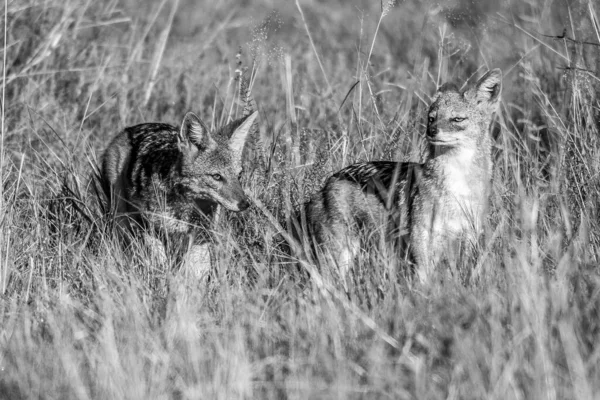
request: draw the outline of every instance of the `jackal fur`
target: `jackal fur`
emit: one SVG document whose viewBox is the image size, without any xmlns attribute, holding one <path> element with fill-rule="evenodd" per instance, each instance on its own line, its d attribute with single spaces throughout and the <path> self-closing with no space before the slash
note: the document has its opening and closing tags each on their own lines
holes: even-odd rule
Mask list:
<svg viewBox="0 0 600 400">
<path fill-rule="evenodd" d="M 425 163 L 407 163 L 387 161 L 364 162 L 348 166 L 329 177 L 321 190 L 305 205 L 306 221 L 309 231 L 316 242 L 324 247 L 337 264 L 343 280 L 361 245 L 361 236 L 378 237 L 408 249 L 420 281 L 427 281 L 434 267 L 443 260 L 456 261 L 460 255 L 470 257 L 482 231 L 488 204 L 492 172 L 490 125 L 500 97 L 502 74 L 498 68 L 485 74 L 473 87 L 460 91 L 453 85 L 443 85 L 434 97 L 428 112 L 427 135 L 427 155 Z"/>
<path fill-rule="evenodd" d="M 245 142 L 258 113 L 256 112 L 234 121 L 213 133 L 195 114 L 189 112 L 184 117 L 180 128 L 161 123 L 146 123 L 126 128 L 115 136 L 103 155 L 101 168 L 102 178 L 119 226 L 131 231 L 141 231 L 149 235 L 153 246 L 170 238 L 175 241 L 188 237 L 196 247 L 190 249 L 188 261 L 199 265 L 194 266 L 202 275 L 210 266 L 206 233 L 219 206 L 234 212 L 243 211 L 251 205 L 238 179 L 242 171 L 241 157 Z"/>
</svg>

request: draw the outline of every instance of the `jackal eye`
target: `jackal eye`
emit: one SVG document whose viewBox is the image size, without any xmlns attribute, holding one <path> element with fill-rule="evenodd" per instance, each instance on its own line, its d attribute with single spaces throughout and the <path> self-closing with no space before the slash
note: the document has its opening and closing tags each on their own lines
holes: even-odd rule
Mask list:
<svg viewBox="0 0 600 400">
<path fill-rule="evenodd" d="M 222 181 L 223 179 L 222 175 L 218 174 L 211 174 L 210 177 L 216 181 Z"/>
<path fill-rule="evenodd" d="M 435 122 L 435 118 L 431 116 L 428 118 L 428 123 L 431 124 L 433 124 Z"/>
<path fill-rule="evenodd" d="M 466 117 L 453 117 L 455 118 L 451 118 L 451 122 L 459 123 L 467 119 Z"/>
</svg>

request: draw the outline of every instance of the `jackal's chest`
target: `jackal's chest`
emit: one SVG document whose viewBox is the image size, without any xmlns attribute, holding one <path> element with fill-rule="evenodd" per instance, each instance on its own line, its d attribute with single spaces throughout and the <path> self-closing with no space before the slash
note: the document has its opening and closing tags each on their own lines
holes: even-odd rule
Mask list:
<svg viewBox="0 0 600 400">
<path fill-rule="evenodd" d="M 431 206 L 431 223 L 430 230 L 433 237 L 440 239 L 447 238 L 454 239 L 475 236 L 479 230 L 480 224 L 480 217 L 482 209 L 482 205 L 475 199 L 465 198 L 454 198 L 449 196 L 440 198 L 433 202 Z"/>
<path fill-rule="evenodd" d="M 485 203 L 481 195 L 471 190 L 463 190 L 453 191 L 444 189 L 429 193 L 420 198 L 419 214 L 415 222 L 415 229 L 423 232 L 434 243 L 457 239 L 473 240 L 481 229 L 481 217 L 484 211 Z"/>
<path fill-rule="evenodd" d="M 209 227 L 211 221 L 215 210 L 215 206 L 207 207 L 195 201 L 187 199 L 180 199 L 170 198 L 161 200 L 155 198 L 145 202 L 138 207 L 142 212 L 144 218 L 148 223 L 157 228 L 168 233 L 190 233 L 194 231 L 203 230 Z"/>
<path fill-rule="evenodd" d="M 435 175 L 422 201 L 426 204 L 425 209 L 429 215 L 427 227 L 434 238 L 444 238 L 475 237 L 481 229 L 481 219 L 485 209 L 487 195 L 485 174 L 481 173 L 480 168 L 471 162 L 467 163 L 454 160 L 443 164 L 439 174 Z"/>
</svg>

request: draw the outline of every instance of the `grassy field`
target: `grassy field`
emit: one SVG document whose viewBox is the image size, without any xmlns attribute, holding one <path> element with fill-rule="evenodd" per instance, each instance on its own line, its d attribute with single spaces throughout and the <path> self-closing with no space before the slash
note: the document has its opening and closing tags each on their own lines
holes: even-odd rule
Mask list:
<svg viewBox="0 0 600 400">
<path fill-rule="evenodd" d="M 3 49 L 0 260 L 0 399 L 239 399 L 327 398 L 346 399 L 591 399 L 600 396 L 600 70 L 600 6 L 594 0 L 503 0 L 399 1 L 395 4 L 369 0 L 306 0 L 279 2 L 272 0 L 155 1 L 15 0 L 2 3 Z M 327 175 L 358 160 L 421 160 L 427 103 L 441 82 L 464 84 L 496 66 L 504 71 L 502 102 L 494 124 L 494 180 L 490 217 L 477 259 L 457 267 L 466 275 L 440 270 L 427 286 L 405 278 L 405 265 L 384 252 L 371 249 L 359 258 L 347 296 L 329 264 L 289 258 L 275 245 L 286 215 L 317 190 Z M 160 263 L 137 241 L 125 249 L 113 234 L 90 186 L 92 167 L 114 133 L 127 126 L 152 120 L 179 124 L 185 112 L 192 110 L 215 127 L 242 113 L 235 79 L 239 68 L 246 71 L 261 116 L 245 160 L 244 186 L 256 205 L 244 213 L 222 217 L 215 232 L 216 263 L 208 283 L 193 280 L 171 263 Z"/>
</svg>

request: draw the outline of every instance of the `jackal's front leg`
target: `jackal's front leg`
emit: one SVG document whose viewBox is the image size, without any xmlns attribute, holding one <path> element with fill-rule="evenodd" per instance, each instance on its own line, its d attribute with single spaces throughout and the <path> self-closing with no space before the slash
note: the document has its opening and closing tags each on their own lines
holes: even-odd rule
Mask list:
<svg viewBox="0 0 600 400">
<path fill-rule="evenodd" d="M 193 277 L 200 279 L 204 279 L 208 277 L 212 265 L 211 260 L 210 247 L 210 243 L 206 242 L 204 243 L 192 245 L 185 256 L 183 266 L 184 264 L 185 273 Z"/>
<path fill-rule="evenodd" d="M 430 242 L 431 238 L 427 229 L 416 229 L 411 233 L 410 246 L 410 250 L 415 268 L 416 275 L 422 284 L 426 283 L 430 280 L 434 270 L 434 261 L 431 252 L 431 244 Z"/>
<path fill-rule="evenodd" d="M 149 254 L 153 261 L 160 265 L 165 265 L 168 261 L 167 253 L 165 247 L 163 243 L 160 239 L 153 235 L 147 232 L 143 233 L 144 242 L 149 250 Z"/>
<path fill-rule="evenodd" d="M 343 285 L 345 291 L 348 292 L 348 278 L 351 269 L 356 259 L 359 249 L 359 239 L 355 236 L 347 229 L 341 229 L 336 231 L 332 230 L 329 231 L 327 240 L 324 249 L 328 265 L 337 268 L 337 273 Z"/>
</svg>

